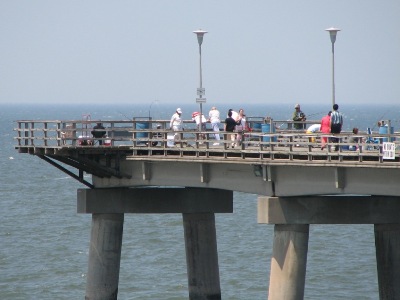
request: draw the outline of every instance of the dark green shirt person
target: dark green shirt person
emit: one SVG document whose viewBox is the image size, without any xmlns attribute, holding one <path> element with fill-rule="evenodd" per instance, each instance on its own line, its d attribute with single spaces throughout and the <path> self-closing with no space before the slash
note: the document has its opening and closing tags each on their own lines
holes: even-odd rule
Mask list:
<svg viewBox="0 0 400 300">
<path fill-rule="evenodd" d="M 292 120 L 297 122 L 306 121 L 306 117 L 304 113 L 301 111 L 299 103 L 295 105 L 295 110 L 292 117 Z M 297 129 L 304 129 L 304 125 L 306 124 L 297 123 L 294 123 L 294 128 Z"/>
</svg>

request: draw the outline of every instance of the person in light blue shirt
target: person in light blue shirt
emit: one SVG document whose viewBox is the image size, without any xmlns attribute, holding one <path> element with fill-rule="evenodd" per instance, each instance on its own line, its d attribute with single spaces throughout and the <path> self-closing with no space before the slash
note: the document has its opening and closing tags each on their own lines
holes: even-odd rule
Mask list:
<svg viewBox="0 0 400 300">
<path fill-rule="evenodd" d="M 220 113 L 214 105 L 209 112 L 209 120 L 211 124 L 212 128 L 215 133 L 215 140 L 216 142 L 212 145 L 219 145 L 220 138 L 219 131 L 220 131 L 219 127 L 221 122 L 220 119 Z"/>
</svg>

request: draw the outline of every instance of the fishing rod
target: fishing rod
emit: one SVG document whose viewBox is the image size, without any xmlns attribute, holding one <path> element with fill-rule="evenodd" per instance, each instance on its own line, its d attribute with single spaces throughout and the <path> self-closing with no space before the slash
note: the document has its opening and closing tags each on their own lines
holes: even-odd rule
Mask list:
<svg viewBox="0 0 400 300">
<path fill-rule="evenodd" d="M 325 110 L 324 112 L 319 112 L 307 115 L 305 116 L 309 117 L 317 115 L 325 114 Z"/>
<path fill-rule="evenodd" d="M 388 112 L 391 111 L 392 108 L 389 108 L 389 109 L 385 111 L 382 115 L 374 124 L 374 125 L 371 130 L 374 130 L 377 125 L 379 121 L 381 121 Z"/>
<path fill-rule="evenodd" d="M 133 118 L 130 118 L 124 114 L 122 112 L 118 111 L 119 114 L 123 116 L 129 120 L 133 120 Z"/>
<path fill-rule="evenodd" d="M 292 119 L 288 119 L 287 122 L 285 122 L 280 125 L 276 125 L 276 127 L 274 128 L 279 129 L 284 125 L 286 125 L 293 121 Z M 317 115 L 325 114 L 325 110 L 324 112 L 319 112 L 307 115 L 306 116 L 307 118 L 310 117 Z"/>
</svg>

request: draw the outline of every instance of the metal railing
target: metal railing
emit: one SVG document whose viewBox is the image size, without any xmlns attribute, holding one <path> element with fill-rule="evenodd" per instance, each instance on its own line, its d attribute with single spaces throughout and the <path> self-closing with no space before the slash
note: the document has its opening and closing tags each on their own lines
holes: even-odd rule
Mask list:
<svg viewBox="0 0 400 300">
<path fill-rule="evenodd" d="M 282 129 L 282 124 L 293 125 L 293 121 L 275 121 L 271 119 L 267 124 L 263 118 L 248 121 L 252 128 L 234 132 L 236 141 L 230 141 L 231 132 L 219 131 L 221 141 L 215 140 L 215 132 L 208 130 L 199 132 L 192 121 L 184 121 L 185 130 L 179 131 L 173 131 L 169 129 L 169 120 L 145 120 L 111 121 L 82 120 L 76 121 L 49 121 L 25 120 L 17 121 L 16 135 L 17 148 L 60 148 L 103 147 L 128 147 L 134 151 L 149 150 L 149 155 L 159 155 L 159 152 L 152 150 L 176 150 L 181 153 L 193 153 L 197 156 L 210 152 L 219 153 L 226 157 L 233 153 L 240 153 L 242 158 L 257 157 L 263 159 L 266 154 L 272 159 L 282 158 L 292 160 L 298 157 L 311 161 L 323 158 L 342 160 L 346 158 L 351 158 L 361 162 L 372 159 L 383 163 L 385 156 L 384 146 L 387 141 L 394 144 L 394 156 L 391 162 L 397 162 L 400 142 L 400 133 L 386 134 L 359 132 L 356 137 L 358 142 L 350 143 L 350 138 L 356 136 L 348 131 L 337 135 L 317 133 L 306 133 L 306 130 L 298 130 Z M 92 137 L 93 125 L 100 121 L 105 128 L 106 136 L 99 138 Z M 321 151 L 321 140 L 324 136 L 328 139 L 327 148 Z M 319 123 L 310 120 L 308 124 Z M 161 129 L 156 129 L 156 124 L 160 125 Z M 337 139 L 337 143 L 332 142 L 333 138 Z M 232 149 L 232 143 L 237 144 Z M 102 146 L 97 142 L 102 141 Z"/>
</svg>

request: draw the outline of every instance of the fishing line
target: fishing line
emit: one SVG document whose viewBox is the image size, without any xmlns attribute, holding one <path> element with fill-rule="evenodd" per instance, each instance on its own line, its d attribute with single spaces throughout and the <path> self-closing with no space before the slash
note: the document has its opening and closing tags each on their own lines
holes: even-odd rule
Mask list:
<svg viewBox="0 0 400 300">
<path fill-rule="evenodd" d="M 119 111 L 118 112 L 119 114 L 123 116 L 129 120 L 133 120 L 133 118 L 130 118 L 124 114 Z"/>
<path fill-rule="evenodd" d="M 376 121 L 375 120 L 374 126 L 370 129 L 373 130 L 374 130 L 377 125 L 378 122 L 382 120 L 387 113 L 392 110 L 392 107 L 389 108 L 389 109 L 384 112 L 380 118 Z"/>
<path fill-rule="evenodd" d="M 319 113 L 315 113 L 306 115 L 308 117 L 306 118 L 317 115 L 322 115 L 326 113 L 327 112 L 317 112 Z"/>
</svg>

